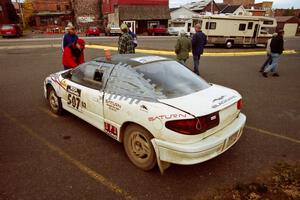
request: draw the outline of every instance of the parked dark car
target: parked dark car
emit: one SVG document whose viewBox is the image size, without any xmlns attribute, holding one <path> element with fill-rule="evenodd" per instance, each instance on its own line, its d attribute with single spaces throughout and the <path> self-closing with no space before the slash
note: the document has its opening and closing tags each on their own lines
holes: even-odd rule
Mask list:
<svg viewBox="0 0 300 200">
<path fill-rule="evenodd" d="M 96 27 L 89 27 L 86 31 L 86 33 L 85 31 L 86 36 L 99 36 L 101 32 L 100 28 Z"/>
<path fill-rule="evenodd" d="M 5 24 L 1 26 L 0 27 L 0 36 L 1 34 L 3 38 L 6 37 L 18 37 L 22 36 L 23 32 L 19 25 L 15 24 Z"/>
</svg>

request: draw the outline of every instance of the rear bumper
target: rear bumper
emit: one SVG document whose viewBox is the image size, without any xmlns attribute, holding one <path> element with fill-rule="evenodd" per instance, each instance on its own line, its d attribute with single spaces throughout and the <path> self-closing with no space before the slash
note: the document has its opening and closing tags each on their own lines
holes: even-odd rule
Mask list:
<svg viewBox="0 0 300 200">
<path fill-rule="evenodd" d="M 223 129 L 208 137 L 202 140 L 195 143 L 187 144 L 183 144 L 171 143 L 157 139 L 153 139 L 152 142 L 156 151 L 157 158 L 159 162 L 162 161 L 170 163 L 187 165 L 192 164 L 200 163 L 213 158 L 221 154 L 234 145 L 241 135 L 246 121 L 246 116 L 240 112 L 238 119 L 237 117 L 233 122 Z"/>
<path fill-rule="evenodd" d="M 170 35 L 174 35 L 175 36 L 179 35 L 179 32 L 177 31 L 169 31 L 168 34 Z"/>
<path fill-rule="evenodd" d="M 12 33 L 8 34 L 4 33 L 5 34 L 0 34 L 1 36 L 8 37 L 14 37 L 18 35 L 14 33 Z"/>
</svg>

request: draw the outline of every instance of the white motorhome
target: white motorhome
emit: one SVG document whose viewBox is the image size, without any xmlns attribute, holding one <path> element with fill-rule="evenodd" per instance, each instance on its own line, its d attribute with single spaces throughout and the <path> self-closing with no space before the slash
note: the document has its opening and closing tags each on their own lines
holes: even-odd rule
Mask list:
<svg viewBox="0 0 300 200">
<path fill-rule="evenodd" d="M 190 35 L 192 23 L 193 21 L 192 19 L 182 18 L 176 18 L 178 19 L 170 20 L 169 22 L 168 31 L 169 35 L 179 35 L 182 30 L 183 30 L 189 35 Z"/>
<path fill-rule="evenodd" d="M 254 46 L 258 44 L 262 44 L 266 45 L 268 39 L 272 37 L 272 33 L 274 33 L 277 25 L 275 18 L 258 16 L 246 16 L 213 15 L 209 16 L 205 16 L 197 17 L 192 18 L 192 23 L 190 29 L 190 33 L 193 34 L 195 33 L 194 27 L 198 22 L 201 26 L 203 31 L 207 36 L 208 44 L 212 44 L 217 45 L 225 44 L 227 48 L 231 48 L 234 45 L 249 45 Z"/>
</svg>

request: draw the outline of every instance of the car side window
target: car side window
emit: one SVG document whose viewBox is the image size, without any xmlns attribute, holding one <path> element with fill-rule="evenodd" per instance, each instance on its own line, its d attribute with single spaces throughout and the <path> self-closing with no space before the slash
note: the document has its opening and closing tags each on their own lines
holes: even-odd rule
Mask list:
<svg viewBox="0 0 300 200">
<path fill-rule="evenodd" d="M 103 84 L 103 79 L 102 81 L 103 73 L 105 73 L 101 70 L 101 66 L 99 64 L 91 63 L 86 63 L 82 65 L 73 70 L 71 79 L 72 81 L 84 86 L 94 89 L 98 90 L 102 90 Z"/>
</svg>

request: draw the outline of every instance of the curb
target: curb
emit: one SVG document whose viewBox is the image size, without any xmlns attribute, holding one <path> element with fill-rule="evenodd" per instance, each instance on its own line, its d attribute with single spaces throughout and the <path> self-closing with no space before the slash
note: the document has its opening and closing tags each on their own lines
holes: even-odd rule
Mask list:
<svg viewBox="0 0 300 200">
<path fill-rule="evenodd" d="M 251 56 L 266 55 L 266 51 L 254 51 L 252 52 L 238 52 L 220 53 L 204 53 L 203 56 L 212 57 L 218 57 L 216 56 L 223 57 L 242 56 Z M 155 54 L 164 55 L 168 55 L 175 56 L 175 55 L 174 51 L 158 50 L 152 50 L 138 49 L 138 48 L 134 51 L 136 51 L 136 53 Z M 86 45 L 86 48 L 97 49 L 108 49 L 113 51 L 117 51 L 119 49 L 116 47 L 107 46 L 97 45 Z M 290 54 L 295 54 L 298 52 L 295 50 L 286 50 L 282 53 L 287 55 Z M 190 56 L 192 56 L 192 53 L 190 53 Z"/>
<path fill-rule="evenodd" d="M 266 55 L 266 51 L 254 51 L 252 52 L 238 52 L 218 53 L 204 53 L 203 56 L 208 57 L 223 57 L 244 56 L 257 56 Z M 0 50 L 21 49 L 46 48 L 51 48 L 56 47 L 54 48 L 59 48 L 62 46 L 59 44 L 51 44 L 49 45 L 32 45 L 12 46 L 0 47 Z M 153 54 L 164 55 L 175 56 L 175 55 L 174 51 L 160 50 L 153 50 L 139 49 L 135 49 L 136 53 Z M 108 49 L 112 51 L 117 51 L 118 49 L 117 47 L 98 45 L 86 45 L 86 48 L 95 49 Z M 286 50 L 282 53 L 286 55 L 292 54 L 296 54 L 299 53 L 295 50 Z M 192 53 L 190 53 L 190 56 L 192 56 Z"/>
</svg>

